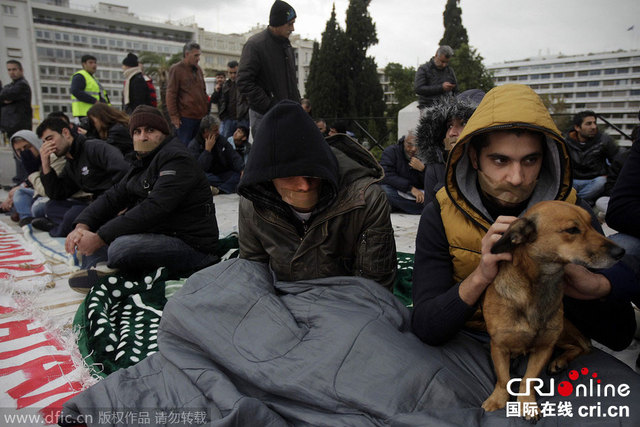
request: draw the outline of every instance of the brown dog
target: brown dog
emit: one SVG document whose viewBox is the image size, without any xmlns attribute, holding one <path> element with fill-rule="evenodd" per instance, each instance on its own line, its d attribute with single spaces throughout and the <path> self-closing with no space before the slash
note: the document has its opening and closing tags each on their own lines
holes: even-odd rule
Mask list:
<svg viewBox="0 0 640 427">
<path fill-rule="evenodd" d="M 482 311 L 491 340 L 491 355 L 497 379 L 494 391 L 482 405 L 485 410 L 492 411 L 505 407 L 509 397 L 506 386 L 510 379 L 510 358 L 529 353 L 526 372 L 520 384 L 519 393 L 530 393 L 518 396 L 518 403 L 528 402 L 535 407 L 536 403 L 535 392 L 527 386 L 527 379 L 537 377 L 550 360 L 555 345 L 566 351 L 549 365 L 549 371 L 554 374 L 567 367 L 568 363 L 579 355 L 589 350 L 590 342 L 572 325 L 563 318 L 563 282 L 564 266 L 570 262 L 591 268 L 606 268 L 611 266 L 624 255 L 624 250 L 596 231 L 591 225 L 591 217 L 587 211 L 575 205 L 559 201 L 548 201 L 536 204 L 521 218 L 513 222 L 501 238 L 491 249 L 492 253 L 512 252 L 513 256 L 511 263 L 502 261 L 496 278 L 486 290 L 482 303 Z M 540 412 L 536 409 L 525 418 L 538 419 Z"/>
</svg>

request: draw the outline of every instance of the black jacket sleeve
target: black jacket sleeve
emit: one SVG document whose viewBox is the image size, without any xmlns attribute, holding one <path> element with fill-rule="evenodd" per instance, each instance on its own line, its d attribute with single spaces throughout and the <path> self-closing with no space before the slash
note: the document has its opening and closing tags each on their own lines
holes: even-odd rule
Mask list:
<svg viewBox="0 0 640 427">
<path fill-rule="evenodd" d="M 270 94 L 267 94 L 263 88 L 258 83 L 258 78 L 261 71 L 261 66 L 259 56 L 258 47 L 253 43 L 245 43 L 242 51 L 237 78 L 237 84 L 241 94 L 246 95 L 249 102 L 250 108 L 262 114 L 266 113 L 270 108 L 272 101 Z"/>
<path fill-rule="evenodd" d="M 399 150 L 396 149 L 397 145 L 395 145 L 385 149 L 382 154 L 380 164 L 383 167 L 385 175 L 382 181 L 382 184 L 390 185 L 392 187 L 403 192 L 409 192 L 412 186 L 408 177 L 401 176 L 398 167 L 398 162 L 405 160 L 403 159 L 399 159 Z"/>
<path fill-rule="evenodd" d="M 56 172 L 52 167 L 51 171 L 47 174 L 40 173 L 41 182 L 44 187 L 47 197 L 53 200 L 63 200 L 68 198 L 81 189 L 70 176 L 69 168 L 65 164 L 65 167 L 59 175 Z"/>
<path fill-rule="evenodd" d="M 190 189 L 194 188 L 195 182 L 200 178 L 200 174 L 194 173 L 192 160 L 186 157 L 170 157 L 158 165 L 158 171 L 169 170 L 175 171 L 175 174 L 160 174 L 147 197 L 135 206 L 126 211 L 123 215 L 119 215 L 107 222 L 98 229 L 97 234 L 108 244 L 121 235 L 143 233 L 155 227 L 182 204 L 184 200 L 190 196 Z M 117 190 L 113 190 L 108 194 L 112 194 Z"/>
<path fill-rule="evenodd" d="M 140 105 L 151 105 L 151 99 L 148 86 L 142 74 L 138 74 L 133 78 L 131 79 L 129 89 L 129 105 L 131 106 L 132 110 L 136 107 Z"/>
<path fill-rule="evenodd" d="M 640 209 L 640 140 L 636 140 L 633 145 L 613 189 L 607 210 L 606 217 L 607 224 L 618 232 L 628 234 L 640 239 Z"/>
<path fill-rule="evenodd" d="M 413 285 L 412 289 L 414 309 L 412 313 L 412 330 L 421 340 L 431 345 L 439 345 L 444 343 L 456 334 L 475 311 L 477 307 L 467 305 L 460 297 L 458 292 L 459 284 L 453 282 L 453 266 L 449 252 L 449 247 L 440 214 L 440 208 L 437 201 L 432 201 L 425 209 L 420 219 L 416 240 L 416 249 L 413 274 Z"/>
<path fill-rule="evenodd" d="M 22 101 L 27 103 L 31 103 L 31 93 L 30 88 L 28 84 L 23 78 L 13 84 L 9 84 L 3 87 L 0 91 L 0 102 L 9 101 L 13 102 L 18 101 Z"/>
</svg>

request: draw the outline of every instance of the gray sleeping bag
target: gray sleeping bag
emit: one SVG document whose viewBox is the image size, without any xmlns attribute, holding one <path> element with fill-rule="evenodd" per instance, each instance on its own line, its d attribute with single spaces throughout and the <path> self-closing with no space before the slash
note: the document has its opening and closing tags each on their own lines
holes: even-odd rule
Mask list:
<svg viewBox="0 0 640 427">
<path fill-rule="evenodd" d="M 493 390 L 495 379 L 487 345 L 461 333 L 446 345 L 437 348 L 425 345 L 409 332 L 409 312 L 393 295 L 372 281 L 356 277 L 337 277 L 292 283 L 276 282 L 267 265 L 235 258 L 198 272 L 168 301 L 163 314 L 158 339 L 159 351 L 131 368 L 120 370 L 64 404 L 64 420 L 93 418 L 87 425 L 141 425 L 141 416 L 147 415 L 150 425 L 271 426 L 303 425 L 324 426 L 425 426 L 528 425 L 521 418 L 507 415 L 504 409 L 486 414 L 480 406 Z M 640 426 L 640 377 L 624 364 L 603 352 L 596 350 L 574 361 L 570 369 L 590 368 L 604 384 L 629 384 L 629 397 L 565 397 L 558 395 L 537 398 L 539 402 L 570 402 L 574 416 L 550 416 L 542 418 L 538 425 L 621 425 Z M 606 407 L 622 404 L 629 407 L 630 417 L 610 418 L 580 417 L 577 409 L 584 405 Z M 515 362 L 511 374 L 522 376 L 523 360 Z M 187 414 L 177 423 L 166 414 Z M 586 376 L 574 382 L 587 381 Z"/>
</svg>

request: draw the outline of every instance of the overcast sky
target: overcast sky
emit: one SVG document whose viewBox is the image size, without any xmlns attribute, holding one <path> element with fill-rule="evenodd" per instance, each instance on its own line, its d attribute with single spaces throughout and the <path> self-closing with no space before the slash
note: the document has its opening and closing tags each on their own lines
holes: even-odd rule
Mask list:
<svg viewBox="0 0 640 427">
<path fill-rule="evenodd" d="M 535 56 L 561 53 L 566 55 L 617 50 L 640 49 L 640 0 L 461 0 L 462 22 L 468 32 L 470 43 L 484 58 L 486 65 Z M 372 0 L 369 11 L 376 25 L 379 43 L 368 51 L 374 56 L 379 67 L 383 67 L 389 62 L 397 62 L 405 66 L 416 66 L 427 61 L 434 53 L 444 31 L 442 15 L 447 0 Z M 244 33 L 257 24 L 267 24 L 272 1 L 240 0 L 104 0 L 108 3 L 128 5 L 131 11 L 142 17 L 147 16 L 176 20 L 193 17 L 199 26 L 211 31 L 226 33 Z M 296 32 L 304 37 L 319 40 L 330 15 L 333 2 L 328 0 L 289 0 L 297 13 Z M 335 0 L 337 18 L 343 29 L 348 0 Z M 72 4 L 95 5 L 97 0 L 71 0 Z"/>
</svg>

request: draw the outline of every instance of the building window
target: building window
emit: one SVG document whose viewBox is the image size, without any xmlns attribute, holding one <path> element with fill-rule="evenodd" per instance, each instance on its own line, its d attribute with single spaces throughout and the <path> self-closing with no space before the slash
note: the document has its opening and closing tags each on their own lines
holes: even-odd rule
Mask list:
<svg viewBox="0 0 640 427">
<path fill-rule="evenodd" d="M 589 75 L 599 75 L 601 74 L 601 70 L 590 70 L 589 73 Z"/>
<path fill-rule="evenodd" d="M 4 15 L 15 16 L 16 16 L 16 10 L 15 6 L 3 5 L 2 6 L 2 10 Z"/>
<path fill-rule="evenodd" d="M 7 48 L 7 56 L 11 58 L 23 58 L 22 49 L 14 48 Z"/>
<path fill-rule="evenodd" d="M 587 76 L 589 72 L 587 71 L 579 71 L 578 74 L 578 76 Z"/>
<path fill-rule="evenodd" d="M 629 68 L 619 68 L 615 71 L 617 71 L 617 74 L 622 74 L 627 73 L 629 72 Z"/>
<path fill-rule="evenodd" d="M 588 86 L 593 87 L 601 85 L 599 81 L 589 81 L 588 84 Z"/>
<path fill-rule="evenodd" d="M 47 86 L 42 86 L 41 88 L 41 92 L 44 94 L 48 94 L 49 93 L 48 88 Z"/>
<path fill-rule="evenodd" d="M 4 29 L 5 37 L 10 38 L 18 38 L 18 28 L 16 27 L 4 27 Z"/>
<path fill-rule="evenodd" d="M 567 82 L 569 83 L 565 83 L 564 82 L 563 87 L 568 88 L 574 87 L 574 83 L 572 82 Z"/>
<path fill-rule="evenodd" d="M 564 77 L 564 73 L 560 72 L 561 73 L 554 73 L 553 76 L 555 78 L 560 78 Z"/>
<path fill-rule="evenodd" d="M 523 76 L 519 76 L 518 79 L 519 80 L 521 81 L 528 80 L 528 76 L 526 75 L 521 75 Z"/>
</svg>

